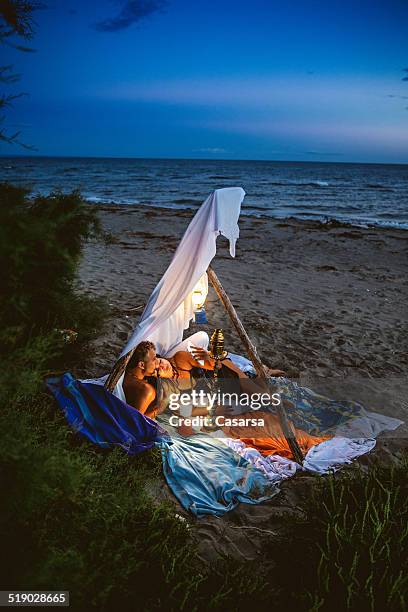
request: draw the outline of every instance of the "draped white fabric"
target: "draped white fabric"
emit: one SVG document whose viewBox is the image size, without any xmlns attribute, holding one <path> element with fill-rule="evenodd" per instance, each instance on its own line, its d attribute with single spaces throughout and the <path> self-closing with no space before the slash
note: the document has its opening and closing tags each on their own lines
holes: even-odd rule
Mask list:
<svg viewBox="0 0 408 612">
<path fill-rule="evenodd" d="M 122 352 L 121 356 L 127 353 L 143 340 L 149 340 L 155 343 L 158 353 L 164 356 L 172 354 L 176 346 L 182 341 L 183 333 L 193 316 L 192 292 L 197 283 L 201 282 L 205 295 L 208 290 L 208 283 L 206 271 L 216 253 L 216 238 L 220 233 L 229 240 L 231 257 L 235 257 L 235 243 L 239 236 L 238 222 L 241 206 L 245 193 L 241 187 L 216 189 L 203 203 L 189 225 L 166 272 L 152 293 L 135 330 Z"/>
</svg>

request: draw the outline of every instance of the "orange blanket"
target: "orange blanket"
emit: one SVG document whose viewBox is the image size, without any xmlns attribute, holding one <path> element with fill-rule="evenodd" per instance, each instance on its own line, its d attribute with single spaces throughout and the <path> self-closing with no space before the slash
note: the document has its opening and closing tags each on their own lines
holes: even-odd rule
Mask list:
<svg viewBox="0 0 408 612">
<path fill-rule="evenodd" d="M 257 413 L 256 417 L 264 419 L 264 426 L 223 426 L 222 428 L 225 434 L 229 437 L 240 439 L 247 446 L 257 449 L 262 455 L 266 456 L 276 454 L 291 459 L 295 459 L 283 434 L 280 424 L 278 416 L 268 413 Z M 333 437 L 332 435 L 317 436 L 313 436 L 302 430 L 294 427 L 296 438 L 302 452 L 305 455 L 310 448 L 320 443 Z M 254 412 L 239 415 L 239 418 L 249 419 L 254 417 Z"/>
</svg>

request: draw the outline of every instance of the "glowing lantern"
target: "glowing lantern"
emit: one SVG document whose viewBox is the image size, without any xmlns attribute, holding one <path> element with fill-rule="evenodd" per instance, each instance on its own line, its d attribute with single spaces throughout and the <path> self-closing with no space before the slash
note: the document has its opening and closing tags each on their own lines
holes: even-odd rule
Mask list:
<svg viewBox="0 0 408 612">
<path fill-rule="evenodd" d="M 207 276 L 208 275 L 204 274 L 195 286 L 192 293 L 192 302 L 195 318 L 195 323 L 202 324 L 208 323 L 204 306 L 205 300 L 207 296 L 208 292 L 208 281 Z"/>
<path fill-rule="evenodd" d="M 194 311 L 201 309 L 204 304 L 205 298 L 201 288 L 197 289 L 194 289 L 192 295 L 192 300 Z"/>
</svg>

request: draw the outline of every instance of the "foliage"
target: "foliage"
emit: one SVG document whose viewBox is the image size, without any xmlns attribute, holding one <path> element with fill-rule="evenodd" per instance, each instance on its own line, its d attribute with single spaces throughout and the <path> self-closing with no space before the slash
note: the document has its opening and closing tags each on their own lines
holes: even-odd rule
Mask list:
<svg viewBox="0 0 408 612">
<path fill-rule="evenodd" d="M 22 37 L 25 41 L 32 38 L 34 34 L 34 27 L 33 12 L 45 6 L 42 3 L 28 0 L 2 0 L 0 3 L 0 43 L 5 44 L 23 52 L 33 52 L 33 49 L 24 45 L 14 43 L 9 40 L 15 36 Z M 0 127 L 0 140 L 12 144 L 18 144 L 24 148 L 31 150 L 36 148 L 19 141 L 20 132 L 10 133 L 8 129 L 4 127 Z M 0 82 L 6 84 L 12 84 L 19 80 L 20 75 L 13 72 L 13 65 L 2 65 L 0 68 Z M 0 94 L 0 111 L 11 106 L 14 100 L 26 94 L 22 93 L 16 94 Z M 0 124 L 4 122 L 5 116 L 0 114 Z"/>
<path fill-rule="evenodd" d="M 0 294 L 0 319 L 2 326 L 0 341 L 5 349 L 25 342 L 28 334 L 40 331 L 46 333 L 58 326 L 77 328 L 81 324 L 89 329 L 101 313 L 101 306 L 74 291 L 75 278 L 83 241 L 97 234 L 99 226 L 94 208 L 88 206 L 76 191 L 69 194 L 54 193 L 47 197 L 39 196 L 29 201 L 26 189 L 2 183 L 0 187 L 0 259 L 2 270 L 2 290 Z"/>
<path fill-rule="evenodd" d="M 367 610 L 402 610 L 408 606 L 408 508 L 406 502 L 408 492 L 407 457 L 399 466 L 387 467 L 379 465 L 366 474 L 359 470 L 353 479 L 336 484 L 334 480 L 330 479 L 324 496 L 321 500 L 320 535 L 319 549 L 320 557 L 317 569 L 317 585 L 309 592 L 313 610 L 319 610 L 324 602 L 325 607 L 343 605 L 344 609 Z"/>
</svg>

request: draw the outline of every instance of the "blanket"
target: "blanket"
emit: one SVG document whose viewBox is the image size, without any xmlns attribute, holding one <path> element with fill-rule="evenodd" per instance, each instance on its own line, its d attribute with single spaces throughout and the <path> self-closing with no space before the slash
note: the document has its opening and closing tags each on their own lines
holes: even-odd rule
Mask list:
<svg viewBox="0 0 408 612">
<path fill-rule="evenodd" d="M 178 438 L 172 440 L 172 444 L 162 443 L 163 468 L 165 477 L 174 494 L 183 506 L 197 517 L 201 517 L 209 514 L 217 516 L 221 516 L 236 507 L 239 502 L 251 504 L 257 504 L 270 499 L 279 492 L 278 486 L 270 481 L 260 470 L 253 466 L 249 462 L 220 441 L 203 434 L 198 434 L 192 437 L 184 439 Z"/>
<path fill-rule="evenodd" d="M 70 426 L 77 432 L 102 448 L 108 448 L 114 446 L 121 446 L 129 455 L 134 455 L 151 448 L 161 439 L 169 437 L 167 432 L 155 421 L 144 415 L 109 392 L 100 384 L 83 383 L 76 379 L 69 373 L 65 373 L 62 377 L 54 378 L 48 378 L 46 382 L 48 389 L 52 392 L 63 412 Z"/>
</svg>

